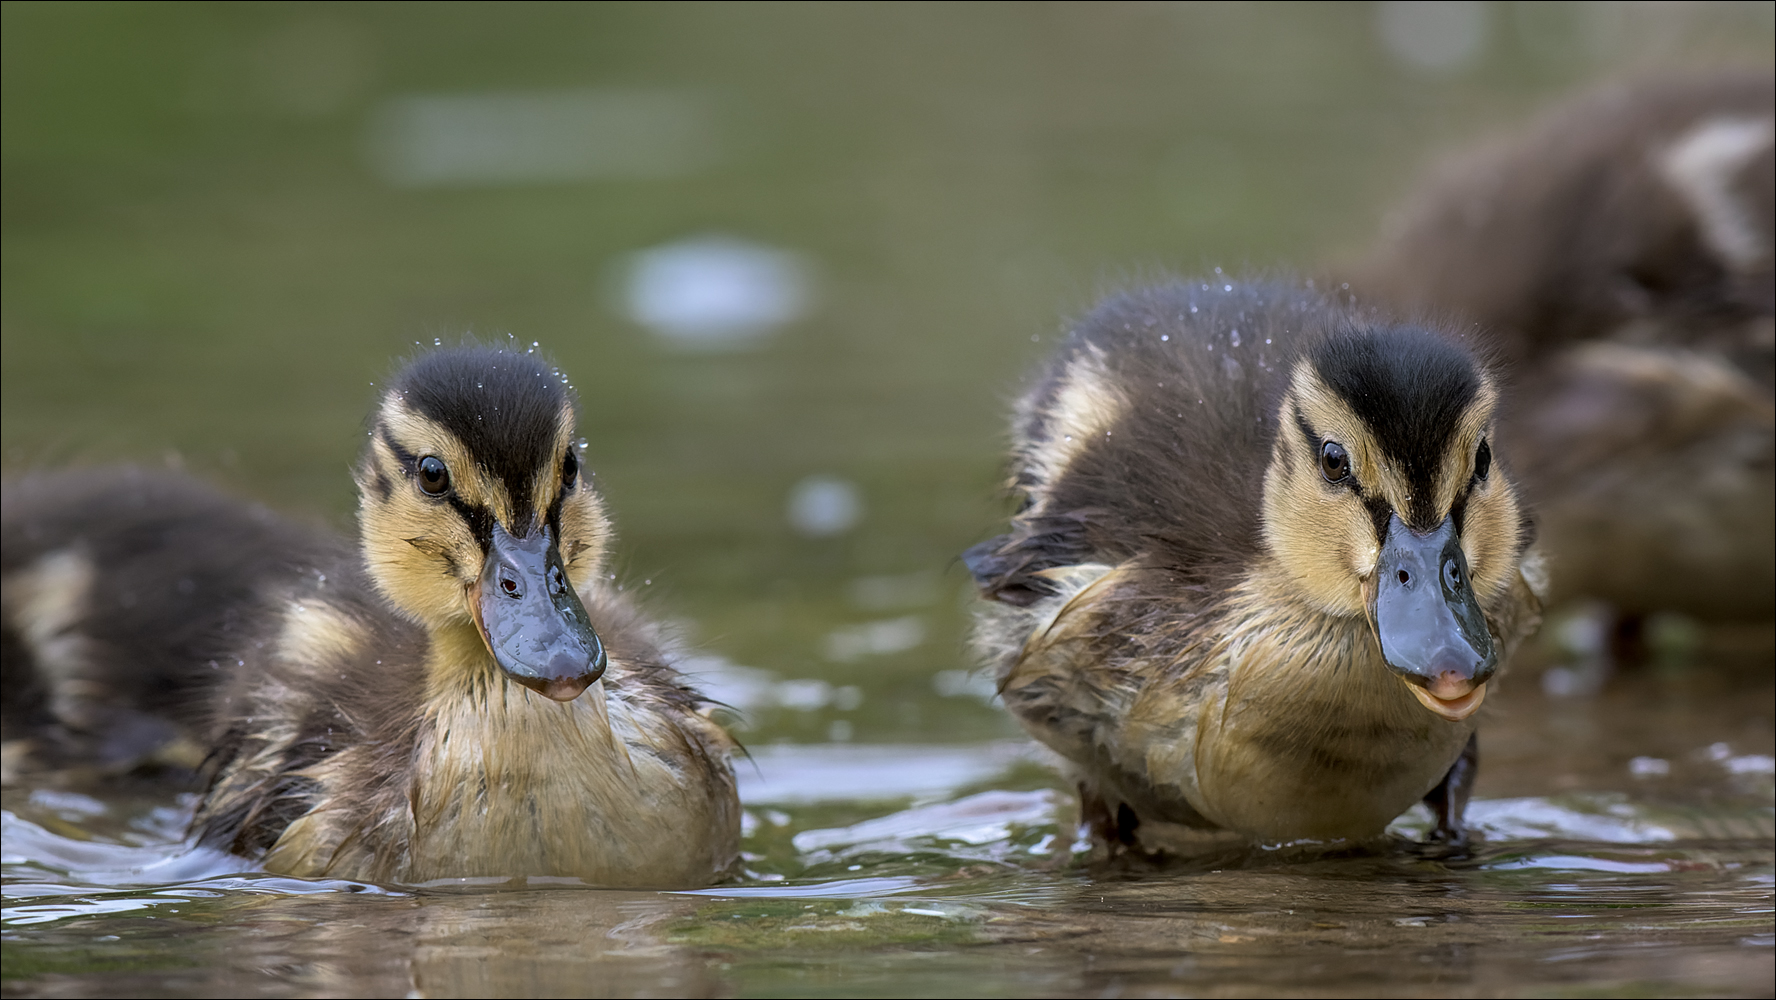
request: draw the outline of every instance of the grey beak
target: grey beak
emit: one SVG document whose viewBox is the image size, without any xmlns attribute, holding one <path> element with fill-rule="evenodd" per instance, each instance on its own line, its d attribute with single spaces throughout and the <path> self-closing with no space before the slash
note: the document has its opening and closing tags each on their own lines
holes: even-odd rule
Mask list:
<svg viewBox="0 0 1776 1000">
<path fill-rule="evenodd" d="M 1432 533 L 1421 535 L 1408 528 L 1396 514 L 1390 516 L 1387 533 L 1378 557 L 1372 614 L 1384 658 L 1390 667 L 1412 683 L 1441 698 L 1453 698 L 1485 683 L 1497 668 L 1498 659 L 1489 629 L 1469 579 L 1469 570 L 1451 519 L 1446 518 Z"/>
<path fill-rule="evenodd" d="M 607 666 L 606 652 L 568 578 L 551 530 L 544 528 L 525 538 L 515 538 L 496 522 L 478 586 L 476 617 L 483 636 L 498 665 L 514 681 L 558 701 L 571 701 L 602 676 Z"/>
</svg>

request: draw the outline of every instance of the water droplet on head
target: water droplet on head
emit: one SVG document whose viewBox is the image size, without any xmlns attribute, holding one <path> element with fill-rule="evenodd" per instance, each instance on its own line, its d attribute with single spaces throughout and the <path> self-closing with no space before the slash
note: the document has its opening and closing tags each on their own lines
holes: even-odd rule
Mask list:
<svg viewBox="0 0 1776 1000">
<path fill-rule="evenodd" d="M 1161 338 L 1160 338 L 1162 342 L 1169 342 L 1169 335 L 1165 334 L 1162 334 Z"/>
<path fill-rule="evenodd" d="M 1237 347 L 1241 345 L 1241 336 L 1238 330 L 1235 329 L 1230 332 L 1230 341 L 1232 346 Z"/>
</svg>

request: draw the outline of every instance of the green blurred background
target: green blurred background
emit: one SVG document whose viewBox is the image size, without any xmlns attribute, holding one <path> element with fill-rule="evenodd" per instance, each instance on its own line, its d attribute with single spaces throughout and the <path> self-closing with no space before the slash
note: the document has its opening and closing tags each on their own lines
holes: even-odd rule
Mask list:
<svg viewBox="0 0 1776 1000">
<path fill-rule="evenodd" d="M 182 466 L 284 510 L 350 526 L 349 471 L 378 382 L 418 342 L 476 337 L 540 344 L 579 388 L 589 459 L 619 523 L 618 571 L 733 684 L 753 685 L 752 739 L 963 740 L 1013 731 L 963 674 L 966 580 L 954 554 L 997 530 L 1007 510 L 998 492 L 1007 402 L 1066 321 L 1108 288 L 1169 272 L 1316 270 L 1361 251 L 1387 209 L 1439 153 L 1513 126 L 1561 94 L 1624 75 L 1772 61 L 1772 4 L 1470 3 L 1437 4 L 452 4 L 4 3 L 0 134 L 0 350 L 5 471 L 122 460 Z"/>
</svg>

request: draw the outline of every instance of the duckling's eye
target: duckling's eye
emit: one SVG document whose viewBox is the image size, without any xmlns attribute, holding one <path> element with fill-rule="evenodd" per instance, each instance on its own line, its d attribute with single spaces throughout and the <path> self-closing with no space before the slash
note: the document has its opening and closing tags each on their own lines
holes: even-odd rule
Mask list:
<svg viewBox="0 0 1776 1000">
<path fill-rule="evenodd" d="M 578 476 L 578 461 L 575 449 L 570 446 L 566 453 L 563 464 L 562 483 L 564 491 L 570 491 L 575 487 Z"/>
<path fill-rule="evenodd" d="M 1483 437 L 1478 446 L 1475 462 L 1474 475 L 1476 479 L 1481 480 L 1487 478 L 1492 458 L 1491 451 L 1487 440 Z"/>
<path fill-rule="evenodd" d="M 1320 455 L 1320 466 L 1323 477 L 1330 483 L 1339 483 L 1345 481 L 1350 474 L 1349 457 L 1344 447 L 1336 442 L 1327 441 L 1322 444 Z"/>
<path fill-rule="evenodd" d="M 421 488 L 427 495 L 440 496 L 449 489 L 449 474 L 446 466 L 439 458 L 428 456 L 420 460 L 418 467 Z"/>
</svg>

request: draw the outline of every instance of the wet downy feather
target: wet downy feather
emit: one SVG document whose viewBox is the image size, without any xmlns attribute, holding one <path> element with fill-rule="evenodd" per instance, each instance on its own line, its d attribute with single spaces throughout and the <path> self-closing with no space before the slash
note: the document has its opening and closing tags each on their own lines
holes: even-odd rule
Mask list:
<svg viewBox="0 0 1776 1000">
<path fill-rule="evenodd" d="M 1410 804 L 1441 786 L 1468 746 L 1474 723 L 1427 712 L 1379 647 L 1370 603 L 1383 538 L 1389 530 L 1414 534 L 1454 519 L 1475 596 L 1506 653 L 1535 625 L 1538 605 L 1519 569 L 1531 536 L 1508 481 L 1489 456 L 1493 378 L 1468 343 L 1434 329 L 1394 325 L 1294 285 L 1175 282 L 1114 297 L 1080 321 L 1016 409 L 1011 487 L 1020 504 L 1009 533 L 972 548 L 964 557 L 982 590 L 974 644 L 997 675 L 1008 711 L 1067 760 L 1105 840 L 1162 848 L 1195 831 L 1223 830 L 1262 840 L 1371 836 Z M 1319 461 L 1326 442 L 1338 444 L 1351 471 L 1329 482 Z"/>
<path fill-rule="evenodd" d="M 5 511 L 8 717 L 27 721 L 31 734 L 8 754 L 23 772 L 90 762 L 105 718 L 144 718 L 160 727 L 116 763 L 132 767 L 173 741 L 201 747 L 208 786 L 192 827 L 201 843 L 233 850 L 286 874 L 410 882 L 457 876 L 566 875 L 605 885 L 699 885 L 724 876 L 737 854 L 739 813 L 729 756 L 736 745 L 708 716 L 712 706 L 681 680 L 653 627 L 608 584 L 601 562 L 611 533 L 600 499 L 579 473 L 572 400 L 560 375 L 531 353 L 474 347 L 423 354 L 387 384 L 359 467 L 361 543 L 355 549 L 177 477 L 116 469 L 50 474 L 9 486 Z M 560 661 L 501 663 L 484 638 L 483 618 L 502 609 L 485 576 L 523 561 L 497 540 L 542 537 L 549 558 L 509 581 L 512 596 L 547 588 L 558 606 L 580 608 L 602 659 L 550 681 Z M 29 597 L 61 557 L 90 562 L 70 633 L 90 640 L 71 686 L 93 706 L 84 717 L 57 710 L 57 676 L 30 637 Z M 189 618 L 168 601 L 191 571 L 203 609 Z M 115 613 L 136 592 L 154 596 L 143 614 Z M 137 653 L 154 673 L 136 676 Z"/>
</svg>

